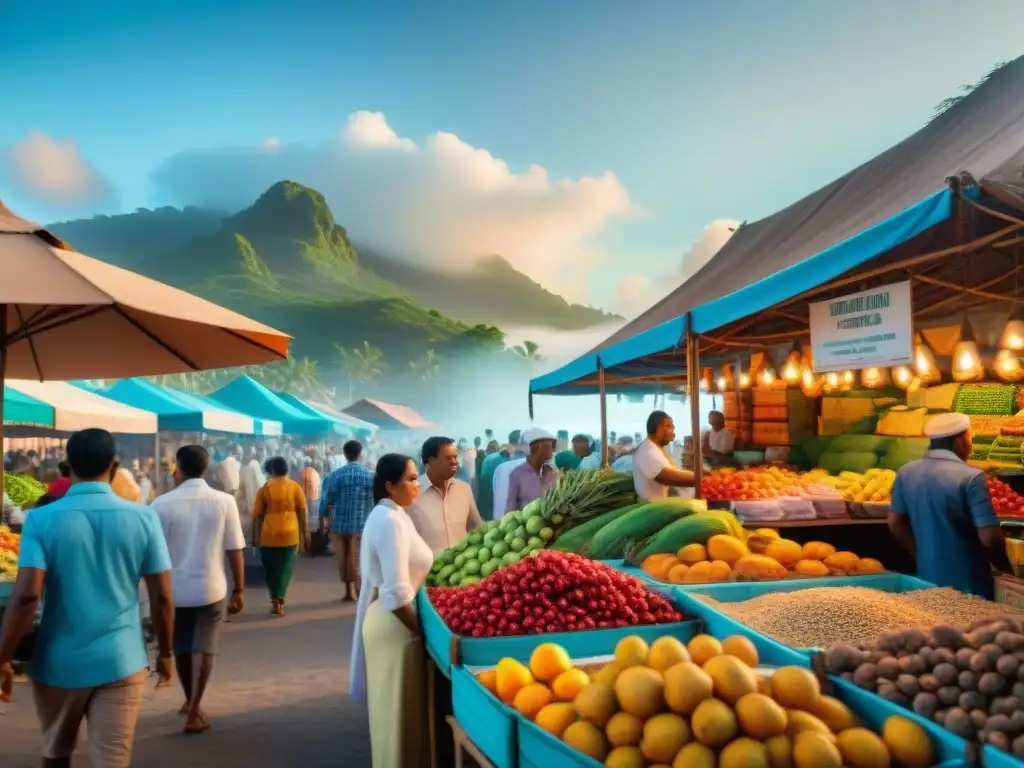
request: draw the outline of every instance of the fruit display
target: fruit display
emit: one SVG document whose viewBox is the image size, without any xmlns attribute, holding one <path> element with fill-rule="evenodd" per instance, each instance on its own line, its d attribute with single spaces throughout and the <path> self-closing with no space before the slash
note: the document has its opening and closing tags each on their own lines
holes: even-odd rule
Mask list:
<svg viewBox="0 0 1024 768">
<path fill-rule="evenodd" d="M 5 471 L 3 475 L 5 493 L 13 504 L 22 507 L 29 506 L 36 503 L 46 492 L 46 486 L 31 476 L 19 474 L 12 474 Z"/>
<path fill-rule="evenodd" d="M 1024 617 L 999 616 L 980 620 L 963 629 L 946 624 L 933 626 L 930 630 L 913 629 L 884 633 L 872 642 L 859 645 L 841 644 L 829 648 L 825 655 L 828 669 L 900 706 L 911 708 L 919 715 L 933 720 L 962 738 L 994 746 L 1024 759 Z"/>
<path fill-rule="evenodd" d="M 702 497 L 710 501 L 756 500 L 785 497 L 802 497 L 811 494 L 811 487 L 820 475 L 802 475 L 792 470 L 773 466 L 759 466 L 740 470 L 729 468 L 717 469 L 705 476 L 702 482 Z"/>
<path fill-rule="evenodd" d="M 670 498 L 642 505 L 607 523 L 592 535 L 589 542 L 583 545 L 580 552 L 593 559 L 600 560 L 622 558 L 631 542 L 644 541 L 658 537 L 663 530 L 671 528 L 674 524 L 706 511 L 706 504 L 701 501 L 678 498 Z"/>
<path fill-rule="evenodd" d="M 773 581 L 788 578 L 805 578 L 875 574 L 885 572 L 882 563 L 872 558 L 860 558 L 852 552 L 839 552 L 830 544 L 813 541 L 802 544 L 781 538 L 776 530 L 767 528 L 756 530 L 743 539 L 727 534 L 712 535 L 705 543 L 686 544 L 674 554 L 651 554 L 642 561 L 642 570 L 651 577 L 661 581 L 680 584 L 697 584 L 736 581 Z"/>
<path fill-rule="evenodd" d="M 1017 387 L 1013 385 L 1003 384 L 965 384 L 958 389 L 953 401 L 952 411 L 969 415 L 990 416 L 1009 416 L 1016 412 Z"/>
<path fill-rule="evenodd" d="M 760 668 L 756 646 L 740 635 L 721 640 L 709 635 L 698 635 L 685 644 L 673 637 L 661 637 L 650 644 L 636 635 L 619 640 L 612 660 L 589 672 L 575 668 L 562 648 L 541 646 L 535 651 L 528 666 L 505 658 L 496 670 L 477 677 L 495 695 L 564 744 L 610 768 L 716 766 L 723 768 L 790 766 L 797 768 L 838 768 L 845 766 L 932 765 L 935 749 L 927 732 L 912 720 L 896 715 L 886 720 L 880 734 L 862 726 L 853 712 L 840 700 L 823 694 L 814 675 L 803 667 Z"/>
<path fill-rule="evenodd" d="M 20 535 L 12 533 L 6 526 L 0 526 L 0 582 L 12 582 L 16 580 L 18 571 L 18 559 L 20 551 Z"/>
<path fill-rule="evenodd" d="M 694 597 L 710 605 L 720 612 L 786 645 L 800 649 L 815 648 L 824 649 L 840 643 L 871 643 L 883 633 L 914 629 L 926 630 L 938 625 L 967 626 L 986 617 L 1014 615 L 1012 608 L 959 592 L 953 589 L 936 587 L 895 594 L 864 587 L 816 587 L 798 591 L 769 593 L 741 602 L 720 602 L 706 595 L 694 593 Z"/>
<path fill-rule="evenodd" d="M 525 556 L 543 549 L 555 540 L 556 533 L 636 502 L 631 475 L 601 470 L 586 470 L 560 474 L 556 487 L 521 511 L 510 512 L 498 519 L 488 522 L 436 556 L 426 586 L 471 586 L 501 568 L 513 565 Z"/>
<path fill-rule="evenodd" d="M 1013 517 L 1024 518 L 1024 497 L 1014 491 L 1009 485 L 995 477 L 988 477 L 988 485 L 994 509 L 999 517 Z"/>
<path fill-rule="evenodd" d="M 896 472 L 890 469 L 872 468 L 863 473 L 843 471 L 836 477 L 822 478 L 821 482 L 825 482 L 841 492 L 845 501 L 864 503 L 869 502 L 886 503 L 891 501 L 891 491 L 896 478 Z"/>
<path fill-rule="evenodd" d="M 737 518 L 733 513 L 721 510 L 705 510 L 670 523 L 648 538 L 640 541 L 628 542 L 625 548 L 627 557 L 632 561 L 641 562 L 648 556 L 656 554 L 672 554 L 691 544 L 704 544 L 715 535 L 729 535 L 741 541 L 746 539 L 746 532 Z"/>
<path fill-rule="evenodd" d="M 677 622 L 682 620 L 682 614 L 665 599 L 651 590 L 639 580 L 605 565 L 574 554 L 544 551 L 528 557 L 487 577 L 472 586 L 427 588 L 427 595 L 448 627 L 457 634 L 475 637 L 489 637 L 573 631 Z"/>
</svg>

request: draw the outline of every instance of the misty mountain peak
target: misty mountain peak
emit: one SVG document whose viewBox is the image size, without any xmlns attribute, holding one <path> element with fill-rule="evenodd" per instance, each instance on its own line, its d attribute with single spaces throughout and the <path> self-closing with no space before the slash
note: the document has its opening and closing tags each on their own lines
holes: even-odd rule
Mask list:
<svg viewBox="0 0 1024 768">
<path fill-rule="evenodd" d="M 517 272 L 512 264 L 503 256 L 497 254 L 481 255 L 475 259 L 474 266 L 481 271 L 500 273 Z"/>
<path fill-rule="evenodd" d="M 344 229 L 338 226 L 324 196 L 316 190 L 293 181 L 283 180 L 273 185 L 260 196 L 252 206 L 225 220 L 224 227 L 233 232 L 239 232 L 248 236 L 268 236 L 278 239 L 288 239 L 309 242 L 335 242 L 348 245 L 348 239 Z"/>
</svg>

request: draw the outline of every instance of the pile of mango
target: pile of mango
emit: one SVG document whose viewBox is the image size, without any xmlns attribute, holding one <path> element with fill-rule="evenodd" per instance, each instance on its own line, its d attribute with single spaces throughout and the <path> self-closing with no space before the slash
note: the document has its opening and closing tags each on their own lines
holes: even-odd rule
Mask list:
<svg viewBox="0 0 1024 768">
<path fill-rule="evenodd" d="M 815 470 L 819 475 L 815 475 L 815 481 L 821 484 L 826 484 L 831 486 L 841 493 L 845 501 L 862 503 L 869 502 L 886 503 L 891 501 L 891 491 L 896 478 L 896 472 L 886 469 L 872 468 L 862 474 L 848 471 L 841 472 L 838 476 L 830 476 L 822 470 Z"/>
</svg>

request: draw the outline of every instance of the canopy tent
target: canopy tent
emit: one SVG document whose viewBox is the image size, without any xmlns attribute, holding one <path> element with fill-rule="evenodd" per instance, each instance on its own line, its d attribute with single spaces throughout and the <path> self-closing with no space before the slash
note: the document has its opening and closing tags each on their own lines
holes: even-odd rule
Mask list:
<svg viewBox="0 0 1024 768">
<path fill-rule="evenodd" d="M 966 239 L 953 216 L 961 200 L 980 199 L 988 216 L 1001 221 L 1002 230 L 984 231 L 973 249 L 1014 245 L 1015 216 L 1005 216 L 1003 206 L 1024 206 L 1024 56 L 1001 69 L 959 103 L 902 142 L 794 204 L 752 224 L 744 224 L 708 263 L 676 290 L 586 354 L 564 366 L 531 381 L 530 393 L 575 394 L 598 392 L 602 374 L 608 391 L 628 391 L 632 387 L 656 388 L 658 382 L 678 383 L 687 372 L 683 352 L 687 331 L 698 336 L 725 327 L 816 289 L 822 293 L 837 279 L 865 269 L 873 259 L 903 247 L 910 253 L 949 246 L 956 253 L 966 252 Z M 946 181 L 963 173 L 980 180 L 980 187 L 962 186 Z M 719 350 L 725 358 L 728 345 L 719 344 Z"/>
<path fill-rule="evenodd" d="M 279 437 L 284 433 L 282 422 L 271 419 L 250 416 L 234 409 L 207 396 L 172 390 L 187 403 L 193 403 L 198 407 L 224 411 L 230 413 L 237 413 L 252 419 L 255 430 L 255 435 L 266 437 Z"/>
<path fill-rule="evenodd" d="M 363 399 L 346 408 L 342 412 L 377 425 L 381 430 L 414 430 L 434 428 L 436 425 L 428 421 L 412 409 L 406 406 L 388 403 L 371 399 Z"/>
<path fill-rule="evenodd" d="M 87 391 L 66 382 L 44 382 L 8 379 L 5 384 L 5 390 L 42 405 L 53 410 L 52 423 L 35 425 L 49 428 L 56 432 L 68 433 L 88 428 L 102 428 L 118 434 L 155 434 L 158 426 L 156 414 L 120 403 L 108 398 Z"/>
<path fill-rule="evenodd" d="M 53 429 L 54 421 L 54 408 L 50 405 L 20 392 L 5 386 L 3 392 L 4 405 L 3 403 L 4 424 L 9 425 L 48 429 Z"/>
<path fill-rule="evenodd" d="M 156 413 L 158 417 L 158 423 L 160 431 L 197 432 L 221 432 L 250 435 L 257 434 L 253 417 L 193 399 L 186 393 L 165 388 L 144 379 L 134 378 L 119 381 L 105 391 L 105 395 L 119 402 Z"/>
<path fill-rule="evenodd" d="M 284 434 L 311 435 L 332 432 L 337 422 L 329 418 L 312 416 L 298 409 L 282 399 L 272 391 L 248 376 L 244 374 L 212 393 L 209 398 L 239 412 L 263 419 L 270 419 L 281 423 Z"/>
<path fill-rule="evenodd" d="M 374 433 L 377 428 L 374 424 L 363 421 L 348 414 L 336 412 L 324 406 L 317 406 L 304 401 L 296 396 L 285 392 L 275 392 L 276 395 L 287 403 L 306 414 L 313 417 L 331 420 L 335 422 L 335 431 L 341 434 L 350 434 L 359 433 L 363 436 L 368 436 Z"/>
</svg>

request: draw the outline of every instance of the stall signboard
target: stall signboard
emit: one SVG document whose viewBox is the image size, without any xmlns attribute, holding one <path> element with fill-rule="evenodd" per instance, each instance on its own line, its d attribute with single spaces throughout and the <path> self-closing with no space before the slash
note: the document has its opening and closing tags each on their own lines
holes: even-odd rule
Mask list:
<svg viewBox="0 0 1024 768">
<path fill-rule="evenodd" d="M 811 342 L 815 373 L 835 372 L 870 367 L 884 367 L 910 364 L 913 359 L 913 330 L 911 282 L 904 281 L 865 290 L 825 301 L 812 303 L 809 308 Z"/>
</svg>

